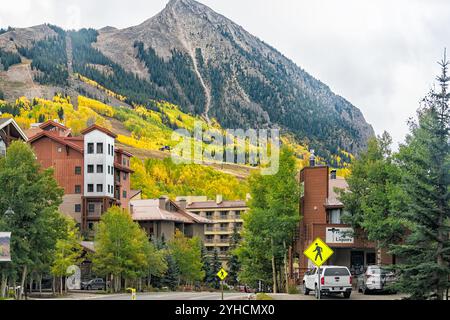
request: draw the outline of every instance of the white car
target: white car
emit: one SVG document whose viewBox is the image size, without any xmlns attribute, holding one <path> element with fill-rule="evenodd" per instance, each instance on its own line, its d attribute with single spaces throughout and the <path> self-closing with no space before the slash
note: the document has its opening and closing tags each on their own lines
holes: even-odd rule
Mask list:
<svg viewBox="0 0 450 320">
<path fill-rule="evenodd" d="M 367 294 L 374 291 L 384 291 L 389 288 L 389 286 L 393 284 L 396 280 L 394 272 L 380 266 L 372 265 L 367 267 L 365 273 L 358 277 L 358 291 L 364 293 L 362 294 Z"/>
<path fill-rule="evenodd" d="M 350 298 L 352 290 L 352 277 L 348 268 L 344 266 L 323 266 L 319 268 L 315 268 L 305 273 L 303 280 L 303 293 L 308 296 L 310 291 L 314 291 L 317 298 L 319 294 L 319 280 L 320 282 L 320 294 L 343 294 L 345 298 Z M 318 271 L 320 274 L 320 281 L 319 279 Z"/>
</svg>

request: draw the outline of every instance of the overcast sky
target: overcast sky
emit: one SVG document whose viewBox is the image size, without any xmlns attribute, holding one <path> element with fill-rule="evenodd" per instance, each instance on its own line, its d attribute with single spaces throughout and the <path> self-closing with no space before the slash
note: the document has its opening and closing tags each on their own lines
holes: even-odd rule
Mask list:
<svg viewBox="0 0 450 320">
<path fill-rule="evenodd" d="M 396 143 L 403 141 L 407 128 L 406 122 L 409 117 L 414 116 L 420 100 L 430 89 L 439 70 L 437 62 L 442 56 L 444 47 L 450 48 L 450 1 L 444 0 L 339 0 L 199 0 L 203 3 L 241 25 L 248 31 L 276 48 L 308 72 L 330 86 L 334 92 L 346 98 L 363 111 L 368 122 L 372 124 L 377 134 L 387 130 L 393 137 Z M 12 26 L 25 27 L 48 22 L 69 29 L 88 27 L 100 28 L 109 25 L 121 28 L 139 24 L 163 9 L 168 0 L 0 0 L 0 27 Z"/>
</svg>

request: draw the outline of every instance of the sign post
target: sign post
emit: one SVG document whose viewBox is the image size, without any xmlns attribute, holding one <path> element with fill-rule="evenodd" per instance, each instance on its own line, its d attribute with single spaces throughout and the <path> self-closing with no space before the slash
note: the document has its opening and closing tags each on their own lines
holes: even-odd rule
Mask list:
<svg viewBox="0 0 450 320">
<path fill-rule="evenodd" d="M 136 289 L 134 288 L 126 288 L 128 289 L 126 290 L 131 292 L 131 298 L 132 300 L 136 300 Z"/>
<path fill-rule="evenodd" d="M 224 279 L 228 276 L 228 274 L 224 268 L 221 268 L 217 274 L 217 275 L 221 281 L 221 299 L 224 300 L 224 288 L 223 283 Z"/>
<path fill-rule="evenodd" d="M 316 295 L 320 301 L 321 295 L 321 267 L 334 253 L 332 249 L 323 241 L 319 238 L 318 238 L 312 242 L 310 246 L 304 251 L 304 255 L 314 263 L 318 268 L 317 275 L 318 273 L 318 283 L 317 287 L 318 291 Z"/>
</svg>

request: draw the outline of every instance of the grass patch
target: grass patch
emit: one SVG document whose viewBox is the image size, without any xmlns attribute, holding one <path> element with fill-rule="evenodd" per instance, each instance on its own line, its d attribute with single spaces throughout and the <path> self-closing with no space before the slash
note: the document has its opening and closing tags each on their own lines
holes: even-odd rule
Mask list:
<svg viewBox="0 0 450 320">
<path fill-rule="evenodd" d="M 273 298 L 265 293 L 258 293 L 256 296 L 256 300 L 274 300 Z"/>
</svg>

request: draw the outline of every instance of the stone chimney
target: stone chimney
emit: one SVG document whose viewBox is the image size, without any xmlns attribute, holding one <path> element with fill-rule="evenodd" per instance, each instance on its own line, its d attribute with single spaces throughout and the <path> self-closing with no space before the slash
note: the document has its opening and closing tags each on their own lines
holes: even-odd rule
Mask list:
<svg viewBox="0 0 450 320">
<path fill-rule="evenodd" d="M 179 202 L 179 206 L 182 210 L 186 210 L 187 204 L 187 200 L 185 199 L 181 199 Z"/>
<path fill-rule="evenodd" d="M 166 210 L 166 205 L 168 198 L 167 196 L 161 196 L 159 199 L 159 208 L 165 210 Z"/>
<path fill-rule="evenodd" d="M 310 167 L 315 167 L 316 163 L 316 159 L 315 152 L 314 150 L 309 151 L 311 152 L 311 155 L 309 161 L 310 159 Z"/>
<path fill-rule="evenodd" d="M 217 195 L 216 198 L 216 204 L 221 204 L 223 201 L 223 196 L 221 195 Z"/>
</svg>

